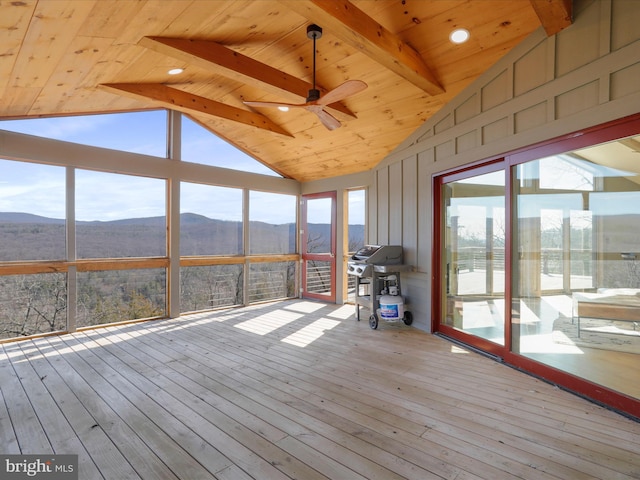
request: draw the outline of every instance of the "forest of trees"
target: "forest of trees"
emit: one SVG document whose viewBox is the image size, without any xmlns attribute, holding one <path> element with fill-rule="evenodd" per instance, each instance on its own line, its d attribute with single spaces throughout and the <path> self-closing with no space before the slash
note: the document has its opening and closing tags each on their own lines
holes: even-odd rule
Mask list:
<svg viewBox="0 0 640 480">
<path fill-rule="evenodd" d="M 167 281 L 165 268 L 148 269 L 79 272 L 77 279 L 77 305 L 67 305 L 67 276 L 63 273 L 0 276 L 0 338 L 10 338 L 66 329 L 67 308 L 75 308 L 76 326 L 81 327 L 141 318 L 165 316 Z M 194 311 L 271 299 L 296 296 L 295 278 L 296 262 L 253 263 L 248 271 L 250 286 L 247 300 L 242 298 L 244 265 L 222 265 L 182 268 L 180 278 L 181 312 Z M 77 258 L 82 259 L 145 257 L 166 257 L 166 221 L 164 216 L 103 222 L 76 222 Z M 66 238 L 65 221 L 21 213 L 0 213 L 0 262 L 51 260 L 66 260 Z M 180 256 L 242 255 L 242 223 L 212 219 L 191 213 L 181 214 Z M 296 224 L 275 225 L 251 221 L 249 254 L 278 254 L 295 253 Z M 318 245 L 324 243 L 330 231 L 329 225 L 310 225 L 310 238 Z M 364 226 L 350 226 L 350 243 L 363 244 Z"/>
</svg>

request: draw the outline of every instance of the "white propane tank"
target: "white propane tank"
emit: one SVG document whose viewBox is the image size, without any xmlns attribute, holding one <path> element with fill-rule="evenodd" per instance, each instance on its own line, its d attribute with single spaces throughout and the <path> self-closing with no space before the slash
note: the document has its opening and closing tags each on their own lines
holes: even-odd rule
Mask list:
<svg viewBox="0 0 640 480">
<path fill-rule="evenodd" d="M 403 319 L 404 315 L 404 305 L 402 296 L 398 295 L 382 295 L 379 301 L 380 308 L 378 312 L 380 319 L 387 321 L 395 321 Z"/>
</svg>

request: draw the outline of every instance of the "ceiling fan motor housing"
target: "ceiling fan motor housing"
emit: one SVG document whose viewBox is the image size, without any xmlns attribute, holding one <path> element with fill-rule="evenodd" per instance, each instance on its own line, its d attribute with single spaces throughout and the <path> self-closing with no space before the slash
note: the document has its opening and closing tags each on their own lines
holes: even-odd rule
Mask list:
<svg viewBox="0 0 640 480">
<path fill-rule="evenodd" d="M 307 102 L 310 102 L 319 100 L 320 96 L 320 92 L 319 90 L 314 88 L 315 89 L 311 89 L 308 91 L 308 95 L 306 99 Z"/>
<path fill-rule="evenodd" d="M 316 24 L 312 24 L 307 26 L 307 37 L 311 39 L 317 39 L 321 38 L 322 34 L 322 28 Z"/>
</svg>

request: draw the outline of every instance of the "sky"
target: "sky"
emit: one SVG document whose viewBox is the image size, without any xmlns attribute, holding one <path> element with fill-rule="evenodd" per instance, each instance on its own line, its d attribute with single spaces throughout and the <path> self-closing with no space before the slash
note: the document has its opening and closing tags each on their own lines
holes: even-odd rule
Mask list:
<svg viewBox="0 0 640 480">
<path fill-rule="evenodd" d="M 120 114 L 80 116 L 41 119 L 0 121 L 0 129 L 60 140 L 145 154 L 165 158 L 166 111 L 155 111 Z M 161 180 L 76 169 L 76 220 L 111 220 L 165 215 L 164 189 L 166 183 Z M 60 167 L 9 161 L 0 158 L 0 212 L 24 212 L 55 218 L 65 218 L 65 169 Z M 182 160 L 274 176 L 279 176 L 262 164 L 183 116 Z M 225 220 L 241 220 L 242 190 L 182 183 L 181 212 L 190 212 Z M 281 195 L 252 192 L 256 201 L 251 202 L 251 218 L 277 224 L 295 221 L 295 198 Z M 350 223 L 364 223 L 364 195 L 351 195 Z"/>
</svg>

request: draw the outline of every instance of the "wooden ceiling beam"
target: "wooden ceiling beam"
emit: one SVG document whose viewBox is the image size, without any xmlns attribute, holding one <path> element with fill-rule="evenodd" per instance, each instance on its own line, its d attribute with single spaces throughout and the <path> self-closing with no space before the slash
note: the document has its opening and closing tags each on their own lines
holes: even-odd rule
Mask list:
<svg viewBox="0 0 640 480">
<path fill-rule="evenodd" d="M 159 106 L 189 114 L 204 114 L 229 120 L 276 133 L 290 137 L 294 136 L 261 114 L 241 109 L 160 84 L 113 83 L 111 84 L 101 84 L 100 87 L 117 94 L 144 100 L 150 100 Z"/>
<path fill-rule="evenodd" d="M 573 13 L 572 4 L 572 0 L 530 0 L 531 4 L 548 36 L 554 35 L 572 24 Z"/>
<path fill-rule="evenodd" d="M 411 83 L 417 86 L 430 95 L 437 95 L 445 92 L 442 86 L 418 52 L 395 35 L 347 0 L 280 0 L 280 3 L 313 22 L 318 24 L 328 32 L 340 38 L 372 59 Z"/>
<path fill-rule="evenodd" d="M 304 102 L 307 97 L 309 90 L 313 88 L 312 84 L 253 59 L 213 41 L 175 38 L 152 36 L 142 37 L 138 44 L 149 49 L 182 61 L 186 63 L 232 79 L 242 83 L 254 85 L 265 91 L 281 96 L 293 102 Z M 356 119 L 356 115 L 341 103 L 334 103 L 327 106 L 336 111 Z M 327 92 L 322 87 L 316 86 L 323 93 Z"/>
</svg>

